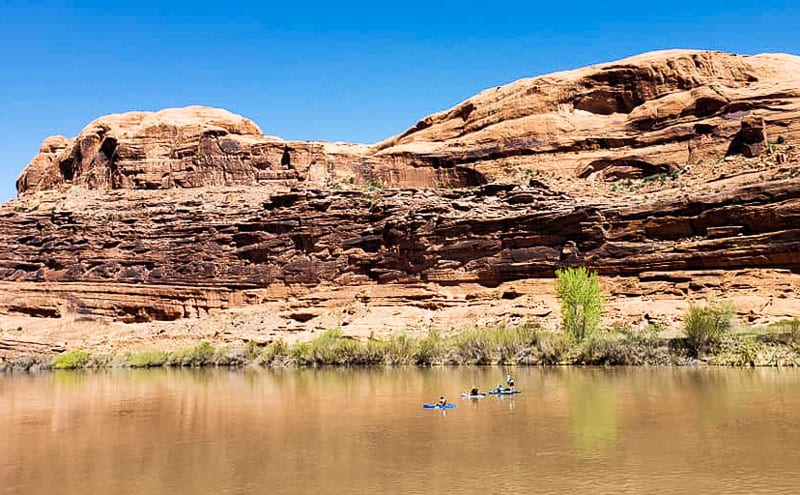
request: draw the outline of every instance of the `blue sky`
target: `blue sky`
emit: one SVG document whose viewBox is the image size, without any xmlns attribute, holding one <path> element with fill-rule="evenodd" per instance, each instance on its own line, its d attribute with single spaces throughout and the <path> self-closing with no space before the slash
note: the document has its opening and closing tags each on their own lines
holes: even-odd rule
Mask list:
<svg viewBox="0 0 800 495">
<path fill-rule="evenodd" d="M 485 88 L 527 77 L 616 59 L 646 51 L 669 48 L 703 48 L 742 53 L 781 52 L 800 54 L 800 5 L 794 1 L 694 1 L 546 2 L 407 1 L 394 3 L 334 1 L 316 2 L 164 2 L 140 0 L 126 7 L 109 2 L 0 1 L 0 202 L 15 197 L 14 180 L 34 155 L 44 137 L 58 133 L 71 137 L 92 119 L 110 113 L 200 104 L 225 108 L 253 119 L 267 133 L 287 138 L 374 142 L 404 130 L 423 116 L 451 106 Z"/>
</svg>

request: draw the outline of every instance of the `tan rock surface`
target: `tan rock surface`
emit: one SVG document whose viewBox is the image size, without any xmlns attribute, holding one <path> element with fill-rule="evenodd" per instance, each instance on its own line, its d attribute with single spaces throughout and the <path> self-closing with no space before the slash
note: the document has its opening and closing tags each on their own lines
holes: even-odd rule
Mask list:
<svg viewBox="0 0 800 495">
<path fill-rule="evenodd" d="M 353 335 L 457 326 L 538 321 L 557 326 L 559 309 L 551 291 L 554 269 L 582 263 L 600 271 L 609 300 L 608 323 L 640 325 L 655 321 L 675 329 L 689 299 L 713 296 L 734 300 L 743 320 L 760 323 L 800 314 L 797 292 L 800 269 L 800 145 L 800 58 L 786 55 L 739 56 L 712 52 L 668 51 L 521 81 L 482 92 L 451 110 L 427 117 L 407 132 L 374 146 L 339 143 L 289 142 L 265 136 L 253 122 L 223 110 L 196 107 L 106 116 L 91 123 L 75 138 L 49 137 L 17 183 L 21 197 L 0 207 L 0 357 L 78 346 L 111 349 L 210 339 L 223 342 L 307 338 L 321 329 L 340 326 Z"/>
<path fill-rule="evenodd" d="M 573 194 L 581 194 L 580 185 L 569 187 L 576 172 L 591 167 L 621 166 L 641 169 L 647 175 L 719 158 L 739 131 L 741 119 L 746 116 L 764 117 L 769 135 L 795 141 L 800 138 L 800 57 L 780 54 L 767 54 L 750 57 L 714 52 L 672 50 L 646 54 L 607 64 L 517 81 L 508 85 L 486 90 L 450 110 L 426 117 L 406 132 L 375 146 L 379 156 L 406 153 L 442 155 L 454 166 L 470 166 L 490 180 L 507 180 L 509 176 L 548 173 L 564 179 L 564 187 Z"/>
</svg>

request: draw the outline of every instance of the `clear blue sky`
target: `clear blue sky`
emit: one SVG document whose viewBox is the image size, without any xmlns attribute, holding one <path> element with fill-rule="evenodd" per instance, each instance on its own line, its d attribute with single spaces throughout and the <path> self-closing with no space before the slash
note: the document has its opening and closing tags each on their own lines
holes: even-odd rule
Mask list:
<svg viewBox="0 0 800 495">
<path fill-rule="evenodd" d="M 664 2 L 621 1 L 617 2 L 454 1 L 354 2 L 343 0 L 316 2 L 169 2 L 138 0 L 125 7 L 113 2 L 0 1 L 0 202 L 15 196 L 14 181 L 47 135 L 60 134 L 72 137 L 93 118 L 109 113 L 199 104 L 226 108 L 255 120 L 265 132 L 286 138 L 374 142 L 402 131 L 423 116 L 451 106 L 485 88 L 526 77 L 616 59 L 646 51 L 669 48 L 705 48 L 742 53 L 785 52 L 800 54 L 800 9 L 797 1 L 675 0 Z"/>
</svg>

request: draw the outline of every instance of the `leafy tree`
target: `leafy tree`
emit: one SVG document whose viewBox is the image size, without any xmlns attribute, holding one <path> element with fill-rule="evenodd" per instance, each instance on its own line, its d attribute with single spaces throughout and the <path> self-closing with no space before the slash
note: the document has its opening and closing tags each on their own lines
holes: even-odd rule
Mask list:
<svg viewBox="0 0 800 495">
<path fill-rule="evenodd" d="M 560 269 L 556 271 L 557 280 L 556 287 L 557 296 L 561 302 L 562 324 L 567 334 L 576 342 L 581 342 L 599 328 L 604 308 L 605 301 L 600 289 L 599 280 L 597 274 L 588 270 L 584 267 Z"/>
</svg>

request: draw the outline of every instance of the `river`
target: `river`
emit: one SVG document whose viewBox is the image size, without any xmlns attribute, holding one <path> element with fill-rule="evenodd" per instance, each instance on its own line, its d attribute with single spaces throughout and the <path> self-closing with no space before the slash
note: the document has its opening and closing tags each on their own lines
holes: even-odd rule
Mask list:
<svg viewBox="0 0 800 495">
<path fill-rule="evenodd" d="M 252 370 L 126 370 L 0 375 L 0 492 L 8 494 L 223 494 L 480 493 L 796 493 L 800 449 L 800 369 L 648 368 L 513 368 L 520 395 L 464 401 L 458 394 L 474 385 L 485 389 L 502 381 L 506 370 L 496 367 L 457 368 L 415 368 Z M 421 403 L 435 401 L 442 393 L 458 408 L 447 411 L 422 410 Z"/>
</svg>

